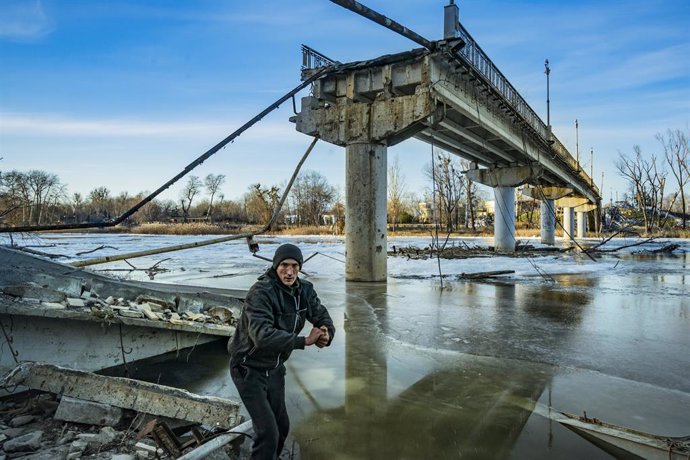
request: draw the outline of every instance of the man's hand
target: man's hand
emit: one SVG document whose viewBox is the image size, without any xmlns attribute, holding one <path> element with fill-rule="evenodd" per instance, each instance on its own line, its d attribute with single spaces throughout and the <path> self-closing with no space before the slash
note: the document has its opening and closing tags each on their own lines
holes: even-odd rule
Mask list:
<svg viewBox="0 0 690 460">
<path fill-rule="evenodd" d="M 316 344 L 318 348 L 322 348 L 328 345 L 328 344 L 330 340 L 330 335 L 328 330 L 326 326 L 321 326 L 319 330 L 322 331 L 322 334 L 317 341 Z"/>
<path fill-rule="evenodd" d="M 313 327 L 310 332 L 308 336 L 305 339 L 305 345 L 310 346 L 308 345 L 318 344 L 318 341 L 320 341 L 323 335 L 323 330 L 315 327 Z"/>
</svg>

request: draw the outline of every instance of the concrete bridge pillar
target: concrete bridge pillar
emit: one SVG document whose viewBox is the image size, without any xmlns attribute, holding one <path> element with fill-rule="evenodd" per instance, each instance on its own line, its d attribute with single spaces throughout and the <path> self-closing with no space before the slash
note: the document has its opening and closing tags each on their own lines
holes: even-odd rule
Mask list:
<svg viewBox="0 0 690 460">
<path fill-rule="evenodd" d="M 555 245 L 555 207 L 553 199 L 547 199 L 541 201 L 541 215 L 540 226 L 541 244 Z"/>
<path fill-rule="evenodd" d="M 587 229 L 587 212 L 578 210 L 576 214 L 577 216 L 577 238 L 585 238 Z"/>
<path fill-rule="evenodd" d="M 387 276 L 387 148 L 384 144 L 364 143 L 354 143 L 346 146 L 346 204 L 345 209 L 346 279 L 350 281 L 385 281 Z"/>
<path fill-rule="evenodd" d="M 587 223 L 586 222 L 588 212 L 597 208 L 595 204 L 590 203 L 588 199 L 575 196 L 569 196 L 558 200 L 556 204 L 563 207 L 563 216 L 564 238 L 584 238 L 586 234 Z M 574 231 L 575 222 L 574 217 L 575 211 L 577 214 L 577 235 Z"/>
<path fill-rule="evenodd" d="M 524 194 L 533 198 L 541 200 L 541 225 L 540 229 L 541 239 L 541 243 L 551 245 L 555 245 L 555 224 L 556 220 L 555 213 L 555 200 L 559 199 L 571 193 L 573 189 L 562 187 L 549 186 L 545 187 L 531 187 L 523 189 Z"/>
<path fill-rule="evenodd" d="M 543 170 L 540 166 L 526 166 L 483 169 L 470 169 L 466 174 L 472 180 L 494 188 L 495 203 L 494 234 L 494 244 L 496 252 L 515 252 L 515 187 L 534 180 L 542 174 Z"/>
<path fill-rule="evenodd" d="M 494 188 L 495 206 L 494 231 L 494 244 L 496 252 L 503 252 L 511 253 L 515 251 L 515 188 L 499 186 Z"/>
<path fill-rule="evenodd" d="M 574 223 L 573 225 L 574 217 L 574 211 L 572 207 L 563 207 L 563 230 L 564 228 L 563 238 L 569 239 L 574 237 Z"/>
</svg>

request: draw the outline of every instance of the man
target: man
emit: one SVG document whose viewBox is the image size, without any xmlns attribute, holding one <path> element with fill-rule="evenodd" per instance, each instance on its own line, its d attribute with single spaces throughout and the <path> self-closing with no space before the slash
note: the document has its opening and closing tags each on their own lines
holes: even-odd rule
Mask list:
<svg viewBox="0 0 690 460">
<path fill-rule="evenodd" d="M 230 347 L 230 373 L 242 400 L 252 420 L 255 433 L 250 457 L 255 460 L 276 460 L 281 452 L 289 430 L 289 420 L 285 404 L 284 377 L 286 372 L 284 364 L 294 349 L 303 349 L 314 344 L 318 347 L 330 346 L 335 330 L 330 315 L 320 301 L 311 283 L 297 277 L 303 262 L 301 250 L 293 244 L 283 244 L 276 250 L 271 268 L 267 270 L 249 290 Z M 307 337 L 300 335 L 306 319 L 313 325 Z"/>
</svg>

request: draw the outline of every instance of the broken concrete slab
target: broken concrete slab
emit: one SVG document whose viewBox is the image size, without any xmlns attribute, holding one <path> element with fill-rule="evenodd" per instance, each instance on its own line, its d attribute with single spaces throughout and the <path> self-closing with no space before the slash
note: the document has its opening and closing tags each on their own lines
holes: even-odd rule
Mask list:
<svg viewBox="0 0 690 460">
<path fill-rule="evenodd" d="M 30 423 L 36 419 L 36 417 L 32 415 L 20 415 L 10 420 L 9 424 L 13 427 L 20 427 L 26 425 Z"/>
<path fill-rule="evenodd" d="M 42 302 L 41 305 L 43 308 L 54 309 L 63 309 L 63 310 L 67 307 L 64 304 L 56 302 Z"/>
<path fill-rule="evenodd" d="M 130 318 L 144 318 L 144 313 L 138 310 L 131 310 L 127 309 L 127 310 L 122 309 L 124 310 L 119 310 L 119 314 L 122 316 Z"/>
<path fill-rule="evenodd" d="M 40 430 L 37 430 L 7 441 L 3 445 L 3 450 L 8 453 L 13 452 L 18 452 L 37 451 L 41 446 L 41 439 L 43 436 L 44 432 Z"/>
<path fill-rule="evenodd" d="M 67 306 L 70 308 L 81 308 L 86 306 L 84 299 L 68 297 L 66 300 L 67 302 Z"/>
<path fill-rule="evenodd" d="M 148 295 L 138 295 L 135 300 L 138 303 L 150 303 L 158 305 L 162 309 L 160 310 L 166 309 L 175 310 L 177 306 L 175 302 Z"/>
<path fill-rule="evenodd" d="M 5 386 L 24 385 L 30 388 L 134 410 L 138 412 L 186 420 L 222 428 L 230 428 L 239 423 L 239 402 L 216 397 L 196 395 L 185 390 L 119 377 L 111 377 L 45 364 L 27 362 L 19 365 L 2 380 L 0 384 Z"/>
<path fill-rule="evenodd" d="M 110 405 L 79 399 L 67 396 L 63 396 L 54 417 L 55 419 L 70 422 L 97 425 L 113 426 L 119 423 L 122 419 L 123 413 L 122 408 L 110 406 Z"/>
</svg>

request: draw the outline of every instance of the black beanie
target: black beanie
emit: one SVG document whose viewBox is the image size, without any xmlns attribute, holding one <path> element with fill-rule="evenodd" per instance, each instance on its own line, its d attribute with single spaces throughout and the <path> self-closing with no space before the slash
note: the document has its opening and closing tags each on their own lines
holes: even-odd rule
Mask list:
<svg viewBox="0 0 690 460">
<path fill-rule="evenodd" d="M 278 248 L 275 252 L 273 259 L 273 269 L 277 269 L 277 268 L 282 261 L 288 259 L 293 259 L 297 261 L 301 270 L 303 259 L 301 250 L 296 246 L 292 244 L 287 243 L 278 247 Z"/>
</svg>

